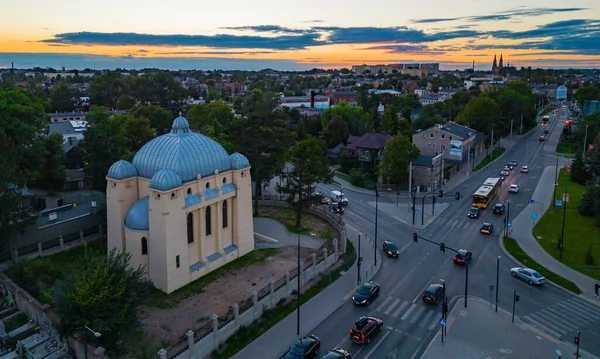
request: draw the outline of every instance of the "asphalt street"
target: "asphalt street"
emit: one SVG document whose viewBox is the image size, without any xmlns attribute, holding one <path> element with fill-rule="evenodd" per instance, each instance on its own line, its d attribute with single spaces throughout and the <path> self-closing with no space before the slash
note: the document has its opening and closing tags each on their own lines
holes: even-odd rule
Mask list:
<svg viewBox="0 0 600 359">
<path fill-rule="evenodd" d="M 500 258 L 503 254 L 498 243 L 498 236 L 503 230 L 503 216 L 492 214 L 491 209 L 484 210 L 480 219 L 467 219 L 466 214 L 471 205 L 472 195 L 487 177 L 496 177 L 508 161 L 517 159 L 518 165 L 505 181 L 495 202 L 510 203 L 510 221 L 527 205 L 545 167 L 556 164 L 555 147 L 567 115 L 562 113 L 556 115 L 550 114 L 549 134 L 544 142 L 537 140 L 543 131 L 541 125 L 524 136 L 506 151 L 502 158 L 481 170 L 452 191 L 461 191 L 461 199 L 457 201 L 452 194 L 441 199 L 451 205 L 426 230 L 417 230 L 419 236 L 443 243 L 454 249 L 466 248 L 473 253 L 473 260 L 469 266 L 468 295 L 490 300 L 490 306 L 495 307 L 497 263 L 500 263 L 498 301 L 500 308 L 512 311 L 513 290 L 517 291 L 521 299 L 517 304 L 516 314 L 528 323 L 549 334 L 570 341 L 578 329 L 582 331 L 581 348 L 593 354 L 600 356 L 600 309 L 562 289 L 549 285 L 538 288 L 511 277 L 509 270 L 517 265 L 507 258 Z M 312 332 L 322 339 L 322 351 L 337 347 L 349 350 L 355 359 L 404 358 L 418 358 L 440 327 L 441 307 L 423 303 L 419 296 L 428 283 L 446 283 L 448 297 L 455 300 L 465 294 L 465 267 L 453 264 L 451 249 L 441 254 L 439 246 L 421 240 L 417 243 L 413 242 L 413 228 L 379 211 L 377 238 L 379 250 L 384 239 L 394 241 L 401 250 L 400 259 L 383 258 L 382 268 L 373 280 L 381 284 L 381 295 L 367 307 L 356 307 L 350 299 L 352 292 L 346 295 L 347 302 Z M 375 196 L 344 189 L 350 201 L 344 215 L 347 225 L 358 229 L 371 238 L 375 238 Z M 368 314 L 383 319 L 385 328 L 369 345 L 359 346 L 348 341 L 348 331 L 359 316 Z M 489 236 L 478 233 L 482 222 L 489 222 L 495 225 L 495 235 Z M 521 187 L 518 194 L 508 193 L 508 185 L 514 183 Z M 380 201 L 396 203 L 396 197 L 380 196 Z M 530 173 L 520 173 L 518 169 L 522 165 L 529 165 Z M 324 191 L 338 189 L 335 185 L 319 186 Z M 364 258 L 369 265 L 373 258 Z"/>
</svg>

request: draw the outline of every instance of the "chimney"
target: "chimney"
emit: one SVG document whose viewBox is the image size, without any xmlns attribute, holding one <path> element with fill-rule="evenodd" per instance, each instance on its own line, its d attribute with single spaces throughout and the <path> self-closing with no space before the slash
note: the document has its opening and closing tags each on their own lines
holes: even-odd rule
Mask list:
<svg viewBox="0 0 600 359">
<path fill-rule="evenodd" d="M 315 108 L 315 94 L 313 90 L 311 90 L 310 93 L 310 108 L 313 109 Z"/>
</svg>

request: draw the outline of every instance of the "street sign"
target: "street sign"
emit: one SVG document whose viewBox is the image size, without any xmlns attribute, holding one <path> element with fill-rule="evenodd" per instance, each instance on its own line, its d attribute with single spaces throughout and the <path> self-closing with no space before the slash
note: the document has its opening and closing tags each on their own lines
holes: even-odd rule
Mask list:
<svg viewBox="0 0 600 359">
<path fill-rule="evenodd" d="M 532 219 L 536 219 L 537 218 L 537 214 L 536 213 L 532 213 L 531 215 Z"/>
<path fill-rule="evenodd" d="M 440 325 L 443 327 L 447 326 L 446 325 L 446 320 L 444 318 L 440 318 Z"/>
<path fill-rule="evenodd" d="M 535 204 L 535 200 L 533 199 L 529 199 L 529 204 Z"/>
<path fill-rule="evenodd" d="M 415 209 L 415 214 L 418 214 L 419 213 L 418 209 Z"/>
<path fill-rule="evenodd" d="M 568 202 L 569 200 L 569 195 L 568 193 L 564 193 L 562 197 L 563 202 Z"/>
<path fill-rule="evenodd" d="M 555 200 L 555 206 L 557 207 L 561 207 L 563 205 L 563 201 L 559 199 Z"/>
<path fill-rule="evenodd" d="M 507 225 L 509 228 L 512 227 L 512 223 L 510 220 L 507 224 Z"/>
</svg>

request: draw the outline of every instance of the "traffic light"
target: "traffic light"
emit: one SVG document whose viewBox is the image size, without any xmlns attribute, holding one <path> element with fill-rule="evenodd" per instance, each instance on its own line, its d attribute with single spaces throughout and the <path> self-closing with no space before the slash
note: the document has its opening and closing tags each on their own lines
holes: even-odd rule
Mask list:
<svg viewBox="0 0 600 359">
<path fill-rule="evenodd" d="M 568 126 L 566 127 L 570 126 L 570 121 L 568 120 L 565 121 L 565 126 Z"/>
<path fill-rule="evenodd" d="M 440 245 L 440 250 L 441 252 L 445 252 L 445 245 L 446 244 L 442 243 Z"/>
<path fill-rule="evenodd" d="M 444 193 L 444 191 L 440 189 L 439 192 L 439 196 L 440 198 L 443 197 Z"/>
<path fill-rule="evenodd" d="M 432 203 L 435 204 L 436 202 L 436 197 L 433 197 L 432 199 Z"/>
<path fill-rule="evenodd" d="M 514 297 L 516 303 L 517 302 L 520 300 L 520 296 L 519 295 L 515 295 L 515 299 Z"/>
<path fill-rule="evenodd" d="M 575 337 L 574 340 L 574 344 L 579 345 L 579 337 Z"/>
<path fill-rule="evenodd" d="M 414 242 L 418 242 L 418 235 L 415 231 L 413 234 L 413 240 Z"/>
<path fill-rule="evenodd" d="M 455 196 L 456 200 L 460 200 L 460 192 L 457 191 L 455 194 Z"/>
</svg>

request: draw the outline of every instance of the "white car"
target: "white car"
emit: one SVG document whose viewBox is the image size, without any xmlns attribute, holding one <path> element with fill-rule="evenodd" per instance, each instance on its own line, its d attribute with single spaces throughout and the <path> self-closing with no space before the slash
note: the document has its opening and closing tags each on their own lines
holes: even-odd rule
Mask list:
<svg viewBox="0 0 600 359">
<path fill-rule="evenodd" d="M 512 193 L 518 193 L 519 191 L 519 186 L 515 184 L 511 184 L 509 188 L 509 192 Z"/>
<path fill-rule="evenodd" d="M 510 269 L 510 272 L 513 277 L 518 278 L 525 281 L 531 285 L 541 285 L 545 283 L 546 279 L 540 274 L 536 271 L 532 269 L 528 268 L 515 267 Z"/>
<path fill-rule="evenodd" d="M 524 173 L 528 173 L 529 171 L 529 167 L 527 166 L 523 166 L 520 168 L 520 172 Z"/>
</svg>

